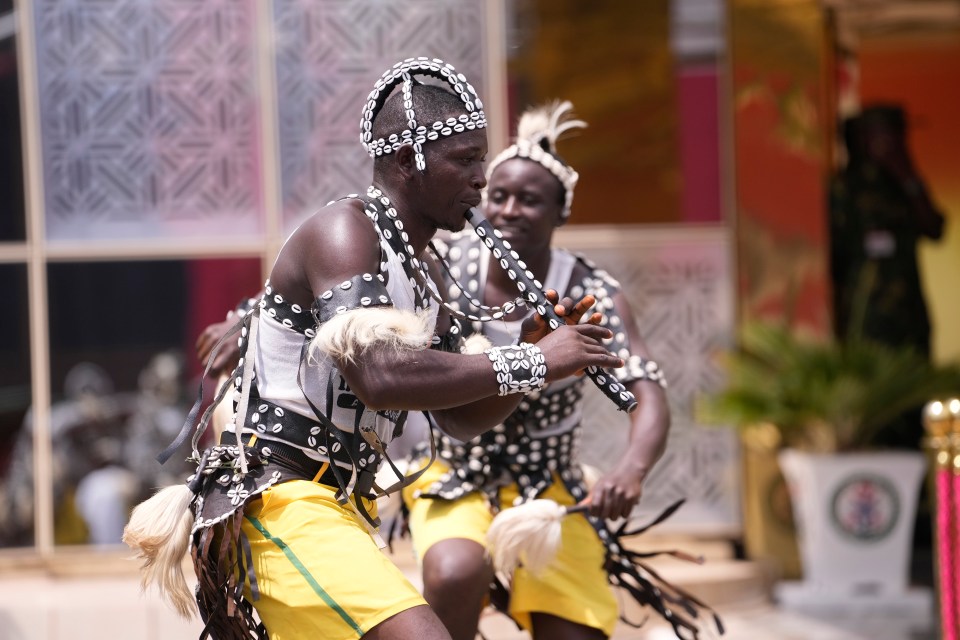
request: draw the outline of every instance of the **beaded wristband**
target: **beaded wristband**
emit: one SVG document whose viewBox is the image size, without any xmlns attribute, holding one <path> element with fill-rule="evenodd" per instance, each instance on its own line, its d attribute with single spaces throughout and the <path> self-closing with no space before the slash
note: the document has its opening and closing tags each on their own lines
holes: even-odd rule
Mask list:
<svg viewBox="0 0 960 640">
<path fill-rule="evenodd" d="M 258 297 L 250 297 L 243 300 L 232 310 L 228 312 L 227 316 L 228 320 L 234 316 L 243 317 L 259 304 L 260 298 Z"/>
<path fill-rule="evenodd" d="M 526 393 L 542 388 L 545 383 L 546 368 L 544 356 L 537 346 L 529 343 L 522 343 L 515 346 L 494 347 L 484 352 L 492 363 L 499 387 L 499 395 L 504 396 L 513 393 Z"/>
<path fill-rule="evenodd" d="M 632 355 L 625 361 L 622 378 L 636 380 L 647 380 L 658 384 L 665 389 L 667 388 L 667 382 L 663 372 L 658 363 L 653 360 L 644 358 L 636 355 Z"/>
</svg>

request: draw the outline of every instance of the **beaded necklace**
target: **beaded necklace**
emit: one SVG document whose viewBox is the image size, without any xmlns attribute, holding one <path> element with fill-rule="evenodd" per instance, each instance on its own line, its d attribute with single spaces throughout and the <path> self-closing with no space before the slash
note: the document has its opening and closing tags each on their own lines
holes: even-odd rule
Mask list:
<svg viewBox="0 0 960 640">
<path fill-rule="evenodd" d="M 422 261 L 415 257 L 416 253 L 409 242 L 409 236 L 403 228 L 403 223 L 388 197 L 379 189 L 372 185 L 367 189 L 366 208 L 367 215 L 375 222 L 382 237 L 386 240 L 398 257 L 419 300 L 430 297 L 456 318 L 470 321 L 489 322 L 502 319 L 519 305 L 523 306 L 527 303 L 522 297 L 501 306 L 493 306 L 485 305 L 468 293 L 465 286 L 453 276 L 448 263 L 431 242 L 431 248 L 444 270 L 469 302 L 481 314 L 466 313 L 451 305 L 440 296 L 430 284 L 431 280 Z"/>
</svg>

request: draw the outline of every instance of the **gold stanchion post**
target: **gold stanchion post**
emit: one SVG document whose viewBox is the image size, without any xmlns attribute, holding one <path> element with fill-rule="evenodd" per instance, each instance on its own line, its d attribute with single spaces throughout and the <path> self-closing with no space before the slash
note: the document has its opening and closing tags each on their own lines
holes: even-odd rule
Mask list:
<svg viewBox="0 0 960 640">
<path fill-rule="evenodd" d="M 960 487 L 960 453 L 960 447 L 955 446 L 960 435 L 955 428 L 960 428 L 960 398 L 944 402 L 938 400 L 927 403 L 923 411 L 923 419 L 926 436 L 924 444 L 932 459 L 934 499 L 933 521 L 938 604 L 942 640 L 958 640 L 958 611 L 957 556 L 960 552 L 955 545 L 957 538 L 957 519 L 954 507 L 957 503 L 955 490 Z M 951 403 L 955 403 L 957 411 L 955 416 L 951 414 Z"/>
</svg>

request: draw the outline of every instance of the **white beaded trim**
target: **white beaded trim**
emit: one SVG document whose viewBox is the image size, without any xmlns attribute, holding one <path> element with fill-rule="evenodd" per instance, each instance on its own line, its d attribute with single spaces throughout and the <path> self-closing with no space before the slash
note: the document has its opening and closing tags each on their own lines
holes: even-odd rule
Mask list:
<svg viewBox="0 0 960 640">
<path fill-rule="evenodd" d="M 542 388 L 545 383 L 546 368 L 545 359 L 541 351 L 536 345 L 528 343 L 522 343 L 513 346 L 495 347 L 484 351 L 491 362 L 499 385 L 498 394 L 502 396 L 514 393 L 527 393 Z"/>
<path fill-rule="evenodd" d="M 380 232 L 388 238 L 394 234 L 403 242 L 403 250 L 397 253 L 398 257 L 410 277 L 422 283 L 428 295 L 455 317 L 473 322 L 488 322 L 501 319 L 514 310 L 518 304 L 525 303 L 521 297 L 500 307 L 484 305 L 470 296 L 469 301 L 478 308 L 482 315 L 466 313 L 453 306 L 436 293 L 433 288 L 424 284 L 430 279 L 421 261 L 415 257 L 415 251 L 409 243 L 409 237 L 403 228 L 397 212 L 389 199 L 382 191 L 371 185 L 367 191 L 367 197 L 376 200 L 385 208 L 386 224 L 391 224 L 393 231 L 385 228 Z M 437 257 L 444 265 L 445 269 L 449 270 L 442 255 L 436 253 Z M 455 284 L 463 291 L 459 283 Z"/>
<path fill-rule="evenodd" d="M 426 167 L 422 149 L 424 143 L 466 131 L 485 128 L 486 120 L 481 101 L 474 88 L 461 73 L 457 73 L 452 65 L 436 58 L 417 57 L 398 62 L 378 79 L 364 107 L 360 124 L 361 130 L 361 143 L 371 158 L 393 153 L 406 144 L 414 147 L 416 167 L 422 172 Z M 428 126 L 417 123 L 412 100 L 412 78 L 417 75 L 427 75 L 446 81 L 463 102 L 467 113 L 436 122 Z M 387 137 L 374 140 L 372 136 L 373 121 L 393 89 L 399 81 L 403 83 L 403 100 L 409 127 L 398 133 L 391 133 Z"/>
</svg>

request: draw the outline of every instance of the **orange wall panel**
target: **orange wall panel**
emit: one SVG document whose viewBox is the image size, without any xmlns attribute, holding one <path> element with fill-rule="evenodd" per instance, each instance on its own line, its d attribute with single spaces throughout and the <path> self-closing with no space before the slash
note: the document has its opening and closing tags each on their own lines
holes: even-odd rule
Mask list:
<svg viewBox="0 0 960 640">
<path fill-rule="evenodd" d="M 960 116 L 960 31 L 946 31 L 912 36 L 869 38 L 862 41 L 859 53 L 861 103 L 865 105 L 872 102 L 898 102 L 905 108 L 909 122 L 909 144 L 917 169 L 925 179 L 932 197 L 947 218 L 945 235 L 940 242 L 923 242 L 920 251 L 922 275 L 933 328 L 933 356 L 938 361 L 960 361 L 960 299 L 957 282 L 960 271 Z"/>
</svg>

